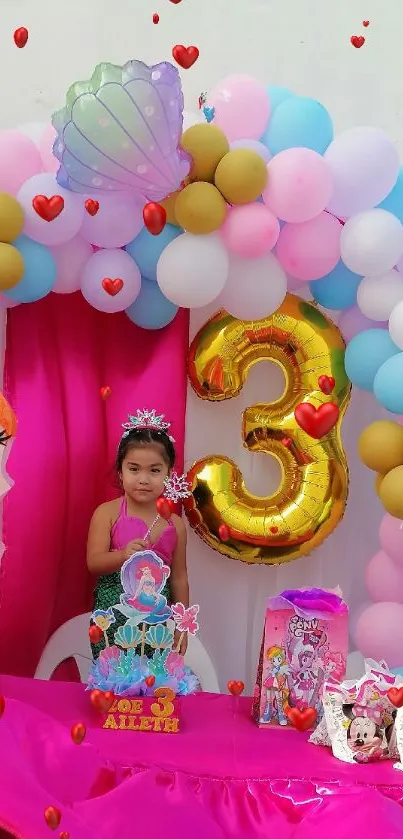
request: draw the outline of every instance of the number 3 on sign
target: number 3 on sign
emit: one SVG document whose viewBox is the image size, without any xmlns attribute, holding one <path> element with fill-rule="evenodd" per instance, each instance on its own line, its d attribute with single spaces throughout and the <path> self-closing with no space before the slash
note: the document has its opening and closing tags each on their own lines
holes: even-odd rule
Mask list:
<svg viewBox="0 0 403 839">
<path fill-rule="evenodd" d="M 158 702 L 151 704 L 150 709 L 153 716 L 161 718 L 168 718 L 172 716 L 175 710 L 173 702 L 175 698 L 175 693 L 169 688 L 160 687 L 154 691 L 154 695 L 158 701 Z"/>
<path fill-rule="evenodd" d="M 287 295 L 283 304 L 272 316 L 259 321 L 239 321 L 222 311 L 213 316 L 200 330 L 191 344 L 189 359 L 189 376 L 194 390 L 200 398 L 214 402 L 226 400 L 239 394 L 252 365 L 265 359 L 281 366 L 285 379 L 285 390 L 281 397 L 270 404 L 260 403 L 247 408 L 243 415 L 242 435 L 245 446 L 252 452 L 264 452 L 275 457 L 281 466 L 282 476 L 279 488 L 268 498 L 257 497 L 247 490 L 241 473 L 236 464 L 224 455 L 210 455 L 195 463 L 188 475 L 193 494 L 184 505 L 190 524 L 206 543 L 227 556 L 250 563 L 278 564 L 305 555 L 315 548 L 334 530 L 344 513 L 348 489 L 348 469 L 341 439 L 341 425 L 349 400 L 351 387 L 344 370 L 344 341 L 337 327 L 314 306 L 293 295 Z M 327 402 L 335 402 L 339 410 L 338 421 L 329 434 L 319 440 L 312 437 L 297 424 L 294 414 L 296 405 L 307 401 L 316 408 Z M 228 536 L 225 542 L 218 537 L 221 525 Z M 332 392 L 323 383 L 335 382 Z"/>
</svg>

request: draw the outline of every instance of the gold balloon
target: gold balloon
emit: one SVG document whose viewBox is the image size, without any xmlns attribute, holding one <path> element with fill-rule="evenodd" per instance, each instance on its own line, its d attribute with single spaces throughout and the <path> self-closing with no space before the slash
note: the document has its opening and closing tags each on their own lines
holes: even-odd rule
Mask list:
<svg viewBox="0 0 403 839">
<path fill-rule="evenodd" d="M 403 465 L 399 465 L 386 474 L 381 484 L 379 495 L 382 504 L 387 513 L 398 519 L 403 519 Z"/>
<path fill-rule="evenodd" d="M 266 185 L 268 176 L 267 167 L 260 155 L 248 149 L 234 149 L 224 156 L 217 167 L 214 180 L 216 186 L 229 204 L 242 204 L 251 202 L 257 199 L 261 194 Z"/>
<path fill-rule="evenodd" d="M 9 243 L 13 242 L 19 235 L 23 229 L 24 217 L 23 211 L 19 203 L 14 197 L 0 191 L 0 242 Z"/>
<path fill-rule="evenodd" d="M 218 190 L 212 184 L 205 182 L 194 182 L 183 189 L 176 198 L 175 207 L 175 214 L 178 224 L 188 232 L 195 234 L 208 234 L 218 229 L 224 221 L 227 213 L 227 204 Z"/>
<path fill-rule="evenodd" d="M 206 123 L 202 123 L 192 126 L 186 130 L 182 136 L 180 143 L 182 148 L 192 157 L 192 165 L 189 175 L 190 181 L 206 181 L 213 182 L 216 169 L 220 161 L 229 151 L 229 143 L 224 133 L 221 129 L 214 125 Z"/>
<path fill-rule="evenodd" d="M 16 248 L 9 244 L 1 243 L 0 241 L 0 291 L 5 291 L 14 287 L 21 279 L 24 273 L 24 262 L 22 256 Z"/>
<path fill-rule="evenodd" d="M 358 448 L 359 457 L 366 467 L 374 471 L 385 475 L 392 469 L 403 464 L 403 429 L 397 422 L 390 420 L 381 420 L 373 423 L 366 427 L 359 437 Z"/>
<path fill-rule="evenodd" d="M 237 464 L 223 455 L 209 455 L 195 463 L 188 473 L 193 495 L 185 502 L 186 513 L 192 527 L 207 544 L 224 555 L 250 563 L 280 564 L 305 555 L 318 546 L 335 528 L 344 514 L 348 490 L 348 468 L 341 440 L 341 424 L 349 401 L 351 387 L 344 370 L 344 341 L 338 328 L 314 306 L 289 293 L 283 304 L 273 315 L 259 321 L 239 321 L 223 311 L 218 312 L 202 327 L 191 344 L 188 365 L 189 378 L 197 396 L 213 403 L 233 398 L 240 393 L 252 365 L 264 360 L 276 362 L 283 371 L 287 386 L 281 398 L 270 404 L 261 403 L 250 406 L 243 412 L 242 435 L 245 446 L 252 452 L 265 452 L 275 457 L 282 469 L 281 485 L 277 491 L 265 499 L 249 493 Z M 302 401 L 308 401 L 316 407 L 328 402 L 336 402 L 339 408 L 338 422 L 327 436 L 317 441 L 299 427 L 294 416 L 295 407 Z M 335 385 L 330 396 L 326 396 L 319 387 L 319 376 L 334 377 Z M 210 422 L 214 422 L 214 408 Z"/>
<path fill-rule="evenodd" d="M 385 476 L 382 474 L 377 474 L 375 480 L 375 490 L 378 496 L 379 498 L 380 496 L 380 488 L 383 480 Z"/>
</svg>

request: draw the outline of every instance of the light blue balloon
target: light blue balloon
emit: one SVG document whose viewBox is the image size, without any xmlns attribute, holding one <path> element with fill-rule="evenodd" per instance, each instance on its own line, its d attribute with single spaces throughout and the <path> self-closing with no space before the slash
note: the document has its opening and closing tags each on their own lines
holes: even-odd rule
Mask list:
<svg viewBox="0 0 403 839">
<path fill-rule="evenodd" d="M 373 391 L 375 377 L 382 365 L 394 356 L 401 353 L 391 339 L 387 330 L 375 328 L 366 330 L 354 336 L 346 348 L 345 357 L 345 367 L 346 373 L 352 384 L 365 391 Z"/>
<path fill-rule="evenodd" d="M 392 413 L 399 414 L 403 414 L 403 352 L 399 352 L 390 358 L 379 368 L 375 377 L 373 389 L 377 400 L 384 408 Z"/>
<path fill-rule="evenodd" d="M 144 227 L 136 238 L 126 246 L 126 250 L 137 264 L 143 277 L 156 282 L 157 278 L 156 273 L 156 267 L 159 259 L 164 249 L 176 238 L 184 232 L 182 230 L 174 226 L 167 224 L 159 235 L 153 235 Z"/>
<path fill-rule="evenodd" d="M 401 667 L 395 668 L 391 668 L 391 672 L 394 674 L 399 676 L 403 676 L 403 666 Z"/>
<path fill-rule="evenodd" d="M 380 208 L 393 213 L 403 224 L 403 168 L 401 168 L 395 185 L 389 194 L 378 206 Z"/>
<path fill-rule="evenodd" d="M 160 329 L 172 322 L 179 308 L 166 298 L 162 293 L 157 283 L 142 278 L 141 290 L 137 298 L 131 306 L 126 310 L 126 314 L 133 323 L 145 329 Z"/>
<path fill-rule="evenodd" d="M 348 269 L 342 261 L 341 260 L 329 274 L 322 278 L 309 284 L 310 290 L 316 302 L 328 309 L 340 311 L 350 308 L 356 303 L 357 294 L 357 290 L 362 278 Z"/>
<path fill-rule="evenodd" d="M 52 290 L 56 280 L 56 263 L 49 249 L 45 246 L 34 241 L 23 235 L 21 235 L 13 242 L 13 246 L 19 251 L 24 261 L 24 273 L 22 278 L 16 286 L 4 292 L 10 299 L 23 303 L 33 302 L 43 298 Z"/>
<path fill-rule="evenodd" d="M 284 101 L 296 95 L 290 90 L 284 87 L 278 86 L 268 86 L 268 93 L 271 106 L 271 116 L 276 108 Z"/>
<path fill-rule="evenodd" d="M 318 101 L 305 97 L 291 96 L 279 104 L 271 118 L 263 140 L 273 155 L 283 150 L 295 147 L 304 147 L 314 150 L 320 154 L 323 154 L 333 139 L 334 134 L 332 120 L 327 110 Z"/>
</svg>

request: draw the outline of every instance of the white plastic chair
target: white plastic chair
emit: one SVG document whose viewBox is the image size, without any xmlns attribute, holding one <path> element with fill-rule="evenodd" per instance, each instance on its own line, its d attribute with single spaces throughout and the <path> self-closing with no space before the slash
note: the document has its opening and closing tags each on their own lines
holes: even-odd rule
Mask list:
<svg viewBox="0 0 403 839">
<path fill-rule="evenodd" d="M 91 660 L 91 650 L 88 633 L 91 613 L 86 613 L 73 618 L 60 627 L 50 638 L 44 649 L 35 674 L 35 678 L 48 681 L 57 667 L 64 661 L 70 658 L 75 660 L 79 673 L 81 682 L 87 681 Z M 199 678 L 203 691 L 213 693 L 220 693 L 216 671 L 208 653 L 198 637 L 189 636 L 188 649 L 186 655 L 186 663 Z"/>
</svg>

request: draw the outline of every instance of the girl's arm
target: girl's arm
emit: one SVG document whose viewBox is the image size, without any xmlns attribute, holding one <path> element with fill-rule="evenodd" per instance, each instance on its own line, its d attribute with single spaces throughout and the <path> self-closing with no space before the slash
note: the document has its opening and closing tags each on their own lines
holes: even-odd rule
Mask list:
<svg viewBox="0 0 403 839">
<path fill-rule="evenodd" d="M 125 560 L 124 551 L 110 551 L 110 533 L 112 524 L 111 517 L 111 510 L 109 502 L 98 507 L 95 511 L 92 517 L 89 529 L 87 544 L 87 566 L 90 573 L 96 575 L 112 573 L 120 568 Z"/>
<path fill-rule="evenodd" d="M 187 609 L 189 605 L 189 587 L 186 560 L 186 548 L 187 536 L 184 523 L 179 516 L 173 516 L 173 519 L 177 533 L 177 545 L 173 555 L 171 568 L 170 583 L 171 594 L 173 603 L 181 602 Z"/>
</svg>

